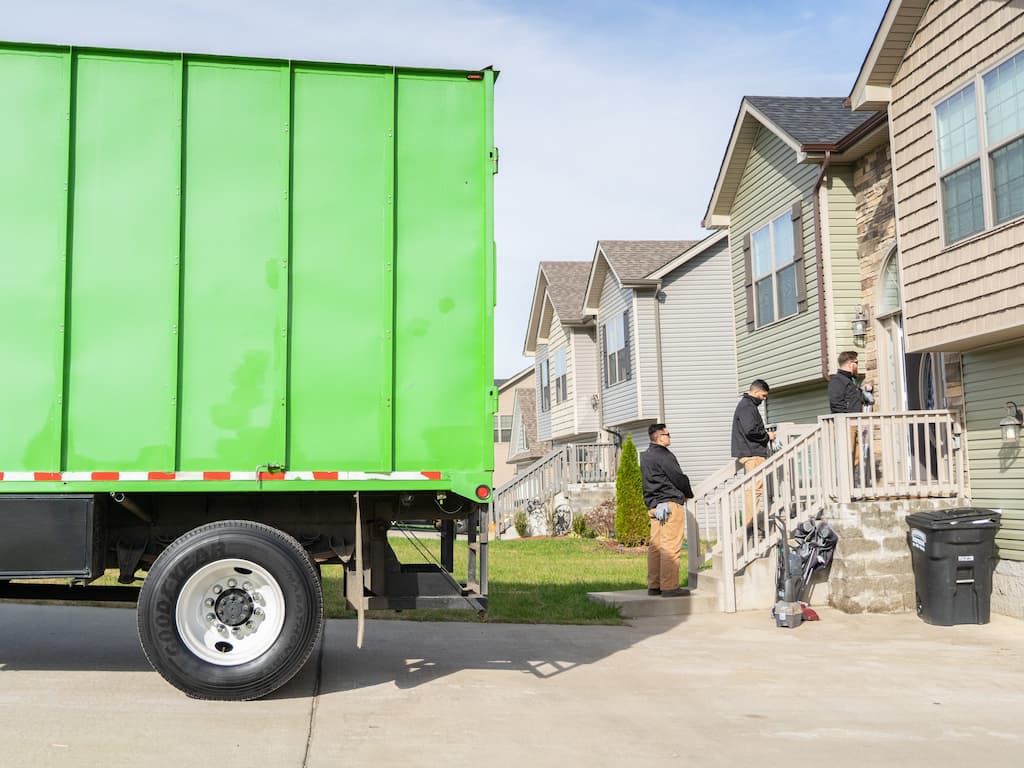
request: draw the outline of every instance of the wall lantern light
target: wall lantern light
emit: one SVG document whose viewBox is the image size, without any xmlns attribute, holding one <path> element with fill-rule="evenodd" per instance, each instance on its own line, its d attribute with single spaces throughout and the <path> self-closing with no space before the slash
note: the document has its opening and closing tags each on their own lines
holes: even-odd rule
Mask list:
<svg viewBox="0 0 1024 768">
<path fill-rule="evenodd" d="M 863 341 L 866 335 L 867 329 L 867 314 L 862 304 L 857 309 L 855 317 L 852 323 L 852 333 L 856 341 Z"/>
<path fill-rule="evenodd" d="M 1010 401 L 1006 403 L 1006 416 L 999 422 L 1002 438 L 1003 445 L 1015 445 L 1019 443 L 1020 436 L 1023 419 L 1021 411 L 1014 402 Z"/>
</svg>

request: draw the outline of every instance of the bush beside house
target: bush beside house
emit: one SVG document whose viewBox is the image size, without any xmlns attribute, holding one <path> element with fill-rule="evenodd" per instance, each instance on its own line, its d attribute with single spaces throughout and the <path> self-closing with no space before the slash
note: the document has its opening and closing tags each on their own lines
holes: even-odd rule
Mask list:
<svg viewBox="0 0 1024 768">
<path fill-rule="evenodd" d="M 616 478 L 616 515 L 615 528 L 616 540 L 621 544 L 628 547 L 645 546 L 649 542 L 650 526 L 649 515 L 643 500 L 642 481 L 637 450 L 631 436 L 627 435 L 622 451 Z"/>
</svg>

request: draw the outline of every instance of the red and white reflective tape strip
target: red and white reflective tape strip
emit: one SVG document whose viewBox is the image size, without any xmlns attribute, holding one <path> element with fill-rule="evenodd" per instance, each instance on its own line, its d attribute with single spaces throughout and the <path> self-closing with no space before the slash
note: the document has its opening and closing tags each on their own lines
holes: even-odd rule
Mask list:
<svg viewBox="0 0 1024 768">
<path fill-rule="evenodd" d="M 138 472 L 96 471 L 92 472 L 0 472 L 0 481 L 29 482 L 122 482 L 151 481 L 246 481 L 295 480 L 318 481 L 407 481 L 440 480 L 443 474 L 438 471 L 377 473 L 371 472 L 319 471 L 276 472 L 260 471 L 190 471 L 168 472 Z"/>
</svg>

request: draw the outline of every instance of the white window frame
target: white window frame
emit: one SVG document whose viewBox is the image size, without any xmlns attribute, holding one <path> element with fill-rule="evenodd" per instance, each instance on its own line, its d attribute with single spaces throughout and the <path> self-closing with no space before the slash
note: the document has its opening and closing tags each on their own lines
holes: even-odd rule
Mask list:
<svg viewBox="0 0 1024 768">
<path fill-rule="evenodd" d="M 568 399 L 567 385 L 567 351 L 563 346 L 555 350 L 553 357 L 554 361 L 555 397 L 556 404 L 560 404 Z"/>
<path fill-rule="evenodd" d="M 629 352 L 627 341 L 627 311 L 625 310 L 610 318 L 604 325 L 604 345 L 605 353 L 603 363 L 605 375 L 605 387 L 609 388 L 631 378 L 631 368 L 626 374 L 623 370 L 627 368 L 627 356 Z M 612 347 L 613 337 L 616 344 L 621 343 L 621 346 Z M 617 334 L 614 338 L 612 332 L 613 328 L 617 330 Z"/>
<path fill-rule="evenodd" d="M 547 357 L 540 362 L 538 373 L 539 395 L 539 405 L 541 413 L 548 413 L 551 409 L 550 365 Z"/>
<path fill-rule="evenodd" d="M 494 443 L 509 443 L 511 439 L 513 415 L 494 413 Z"/>
<path fill-rule="evenodd" d="M 748 311 L 753 311 L 755 320 L 754 329 L 761 329 L 796 316 L 800 313 L 800 298 L 799 281 L 803 276 L 797 273 L 795 266 L 797 259 L 797 248 L 802 247 L 802 243 L 793 235 L 793 250 L 787 262 L 780 264 L 776 263 L 775 241 L 773 224 L 781 218 L 793 233 L 793 208 L 791 207 L 770 216 L 763 224 L 750 230 L 750 250 L 749 254 L 752 291 L 752 305 Z M 793 273 L 796 306 L 795 311 L 782 317 L 779 313 L 780 299 L 778 273 L 789 266 L 794 266 Z M 768 230 L 771 258 L 771 269 L 768 274 L 757 276 L 754 247 L 754 235 L 764 229 Z M 768 322 L 762 322 L 759 309 L 758 292 L 758 284 L 767 278 L 771 278 L 773 308 L 773 319 Z"/>
<path fill-rule="evenodd" d="M 938 203 L 938 220 L 943 246 L 948 248 L 959 245 L 994 229 L 1019 221 L 1024 217 L 1022 213 L 1004 222 L 995 223 L 995 192 L 991 155 L 996 151 L 1024 137 L 1024 129 L 989 145 L 987 119 L 985 114 L 984 77 L 1024 52 L 1023 47 L 988 68 L 978 71 L 969 81 L 960 83 L 955 89 L 946 93 L 932 104 L 931 112 L 935 153 L 936 191 Z M 945 170 L 940 170 L 940 149 L 937 111 L 939 107 L 973 85 L 974 88 L 975 110 L 978 138 L 977 152 L 968 158 Z M 983 228 L 952 242 L 947 237 L 942 179 L 974 163 L 979 162 L 981 174 Z"/>
</svg>

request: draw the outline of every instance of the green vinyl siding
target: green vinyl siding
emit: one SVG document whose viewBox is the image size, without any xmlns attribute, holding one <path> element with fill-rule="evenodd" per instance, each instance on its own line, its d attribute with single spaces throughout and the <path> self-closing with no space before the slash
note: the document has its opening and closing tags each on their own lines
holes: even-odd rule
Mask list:
<svg viewBox="0 0 1024 768">
<path fill-rule="evenodd" d="M 848 166 L 830 167 L 827 187 L 832 305 L 831 318 L 836 352 L 859 349 L 852 336 L 852 323 L 858 306 L 862 304 L 861 276 L 858 258 L 857 215 L 853 168 Z M 834 360 L 829 360 L 830 369 L 836 364 Z"/>
<path fill-rule="evenodd" d="M 66 463 L 82 470 L 173 470 L 176 409 L 179 228 L 181 57 L 129 57 L 105 55 L 78 56 L 75 75 L 76 101 L 74 132 L 70 304 L 66 414 Z"/>
<path fill-rule="evenodd" d="M 30 50 L 0 48 L 0 169 L 0 268 L 4 269 L 0 289 L 0 355 L 4 370 L 0 378 L 0 402 L 5 404 L 0 443 L 0 466 L 9 471 L 57 470 L 61 460 L 61 412 L 63 377 L 63 345 L 68 153 L 69 132 L 70 66 L 67 55 L 42 49 Z"/>
<path fill-rule="evenodd" d="M 289 439 L 289 465 L 318 471 L 343 467 L 358 471 L 391 469 L 392 297 L 394 73 L 377 70 L 349 72 L 323 68 L 298 68 L 294 75 L 292 272 Z"/>
<path fill-rule="evenodd" d="M 964 353 L 962 357 L 971 500 L 975 506 L 1000 509 L 1003 513 L 1001 526 L 996 539 L 1002 559 L 1024 561 L 1024 449 L 1022 445 L 1006 446 L 1002 444 L 999 423 L 1006 414 L 1005 402 L 1012 399 L 1022 406 L 1021 383 L 1024 379 L 1024 344 L 1019 342 L 998 349 Z"/>
<path fill-rule="evenodd" d="M 742 392 L 754 378 L 765 378 L 773 389 L 809 382 L 821 376 L 821 360 L 812 193 L 819 166 L 796 163 L 795 151 L 769 130 L 761 128 L 749 156 L 731 211 L 730 244 L 732 254 L 733 294 L 736 311 L 738 386 Z M 747 324 L 748 310 L 746 297 L 743 241 L 744 236 L 790 209 L 798 201 L 802 203 L 803 261 L 807 310 L 750 332 Z"/>
<path fill-rule="evenodd" d="M 767 415 L 767 423 L 778 423 L 791 422 L 805 424 L 816 424 L 818 417 L 829 413 L 827 383 L 823 382 L 809 386 L 794 388 L 778 391 L 773 387 L 766 405 Z"/>
<path fill-rule="evenodd" d="M 285 463 L 285 385 L 288 283 L 287 240 L 288 236 L 289 142 L 288 125 L 289 79 L 287 66 L 199 61 L 188 62 L 187 74 L 184 251 L 180 446 L 179 467 L 216 470 Z"/>
</svg>

